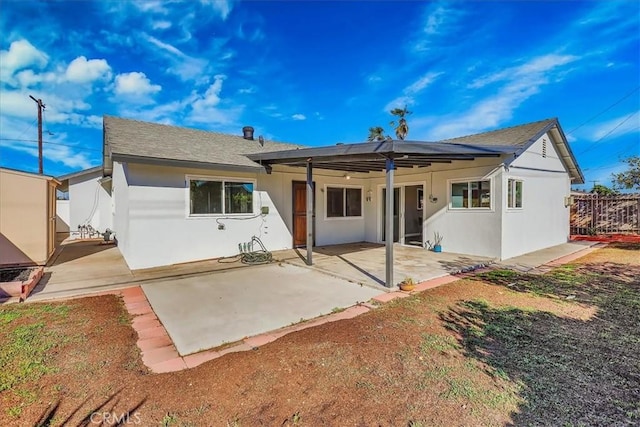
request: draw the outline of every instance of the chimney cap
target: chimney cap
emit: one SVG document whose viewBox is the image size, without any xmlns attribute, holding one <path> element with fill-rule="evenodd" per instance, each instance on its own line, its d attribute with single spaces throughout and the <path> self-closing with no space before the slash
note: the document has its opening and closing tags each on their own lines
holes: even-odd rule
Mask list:
<svg viewBox="0 0 640 427">
<path fill-rule="evenodd" d="M 243 134 L 243 138 L 249 140 L 254 140 L 254 128 L 251 126 L 244 126 L 242 129 Z"/>
</svg>

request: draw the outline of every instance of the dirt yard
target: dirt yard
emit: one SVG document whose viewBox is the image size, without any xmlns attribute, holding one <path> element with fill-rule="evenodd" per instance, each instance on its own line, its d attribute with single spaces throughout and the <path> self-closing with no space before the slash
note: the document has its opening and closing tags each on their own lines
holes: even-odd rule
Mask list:
<svg viewBox="0 0 640 427">
<path fill-rule="evenodd" d="M 129 317 L 118 297 L 103 296 L 56 303 L 0 306 L 0 425 L 63 425 L 94 424 L 113 425 L 214 426 L 297 425 L 318 426 L 551 425 L 638 425 L 640 416 L 640 243 L 614 244 L 544 275 L 522 274 L 504 270 L 490 271 L 381 306 L 359 317 L 296 332 L 251 352 L 230 354 L 190 370 L 167 374 L 150 374 L 141 363 Z"/>
</svg>

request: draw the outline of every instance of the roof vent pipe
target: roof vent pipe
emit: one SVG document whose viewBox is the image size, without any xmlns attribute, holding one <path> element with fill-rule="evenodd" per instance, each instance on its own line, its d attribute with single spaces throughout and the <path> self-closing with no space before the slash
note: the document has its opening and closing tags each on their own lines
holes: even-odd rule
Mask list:
<svg viewBox="0 0 640 427">
<path fill-rule="evenodd" d="M 244 126 L 242 129 L 243 134 L 243 138 L 249 140 L 254 140 L 254 128 L 250 126 Z"/>
</svg>

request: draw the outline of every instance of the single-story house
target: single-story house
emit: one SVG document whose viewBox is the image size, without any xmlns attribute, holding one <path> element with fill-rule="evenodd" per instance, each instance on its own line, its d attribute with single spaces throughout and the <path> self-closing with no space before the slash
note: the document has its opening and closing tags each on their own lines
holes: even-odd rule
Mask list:
<svg viewBox="0 0 640 427">
<path fill-rule="evenodd" d="M 57 190 L 66 196 L 58 199 L 56 209 L 58 220 L 58 232 L 68 232 L 71 239 L 89 237 L 90 232 L 89 225 L 93 230 L 103 233 L 108 229 L 112 229 L 112 200 L 110 192 L 111 186 L 109 182 L 110 178 L 103 176 L 103 166 L 99 166 L 60 176 L 56 179 L 61 183 Z"/>
<path fill-rule="evenodd" d="M 585 181 L 557 119 L 549 119 L 484 133 L 435 142 L 394 140 L 311 147 L 254 139 L 252 127 L 245 127 L 239 136 L 106 116 L 103 123 L 103 166 L 101 184 L 110 198 L 110 214 L 100 209 L 100 220 L 113 226 L 123 257 L 133 270 L 238 254 L 239 246 L 258 236 L 269 250 L 358 242 L 386 242 L 389 252 L 394 242 L 423 248 L 432 243 L 435 232 L 443 236 L 443 251 L 504 259 L 566 242 L 569 234 L 569 185 Z"/>
<path fill-rule="evenodd" d="M 54 177 L 20 171 L 8 168 L 0 168 L 0 267 L 13 266 L 44 265 L 55 250 L 56 236 L 56 188 L 59 183 Z"/>
</svg>

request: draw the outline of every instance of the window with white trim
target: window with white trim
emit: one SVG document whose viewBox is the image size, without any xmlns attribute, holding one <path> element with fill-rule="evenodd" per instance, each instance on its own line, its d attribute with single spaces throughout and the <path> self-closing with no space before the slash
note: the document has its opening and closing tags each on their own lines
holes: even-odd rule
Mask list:
<svg viewBox="0 0 640 427">
<path fill-rule="evenodd" d="M 477 181 L 466 181 L 450 182 L 450 207 L 453 209 L 491 209 L 491 184 L 490 180 L 481 180 Z"/>
<path fill-rule="evenodd" d="M 326 217 L 329 218 L 354 217 L 362 217 L 362 188 L 336 187 L 326 187 Z"/>
<path fill-rule="evenodd" d="M 508 179 L 507 192 L 507 208 L 522 208 L 522 194 L 523 182 L 520 180 L 512 179 Z"/>
<path fill-rule="evenodd" d="M 188 180 L 189 190 L 189 212 L 190 216 L 211 215 L 244 214 L 249 214 L 253 213 L 253 190 L 254 184 L 250 182 L 200 178 L 192 178 Z"/>
</svg>

